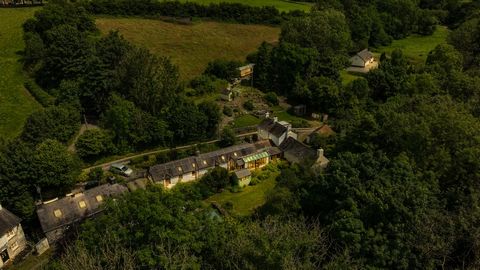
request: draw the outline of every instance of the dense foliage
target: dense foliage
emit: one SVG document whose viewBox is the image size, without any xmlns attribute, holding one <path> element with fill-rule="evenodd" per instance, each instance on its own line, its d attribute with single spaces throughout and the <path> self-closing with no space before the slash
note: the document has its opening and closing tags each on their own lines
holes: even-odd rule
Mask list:
<svg viewBox="0 0 480 270">
<path fill-rule="evenodd" d="M 123 0 L 95 0 L 93 1 L 84 1 L 84 5 L 86 9 L 94 14 L 123 15 L 162 16 L 167 16 L 181 18 L 189 18 L 193 17 L 208 18 L 219 20 L 249 24 L 255 23 L 268 24 L 279 24 L 290 17 L 299 16 L 304 13 L 300 11 L 292 11 L 288 13 L 280 13 L 276 8 L 271 6 L 255 7 L 238 3 L 231 3 L 223 2 L 216 4 L 203 5 L 194 2 L 138 0 L 134 2 Z"/>
<path fill-rule="evenodd" d="M 180 184 L 168 191 L 158 186 L 136 191 L 106 205 L 107 211 L 82 226 L 77 237 L 52 265 L 52 269 L 99 269 L 320 269 L 480 269 L 480 74 L 478 2 L 386 0 L 388 1 L 317 0 L 315 10 L 284 21 L 280 42 L 276 45 L 264 44 L 248 59 L 256 64 L 254 84 L 267 93 L 265 99 L 274 105 L 278 94 L 285 95 L 291 101 L 308 105 L 309 110 L 328 113 L 337 135 L 330 137 L 314 136 L 310 142 L 315 148 L 322 147 L 331 163 L 323 172 L 313 171 L 302 164 L 282 167 L 276 186 L 267 196 L 267 201 L 253 216 L 242 219 L 226 215 L 220 205 L 220 214 L 204 202 L 206 198 L 235 184 L 226 170 L 218 166 L 195 184 Z M 167 58 L 158 57 L 131 45 L 115 32 L 100 38 L 88 12 L 135 15 L 197 16 L 244 22 L 278 23 L 279 13 L 269 8 L 248 8 L 234 4 L 203 6 L 191 3 L 144 1 L 95 1 L 81 4 L 50 4 L 25 25 L 25 67 L 56 103 L 30 117 L 21 138 L 0 145 L 0 202 L 24 218 L 32 218 L 37 189 L 50 198 L 72 187 L 80 171 L 79 159 L 65 147 L 77 130 L 82 112 L 97 120 L 102 128 L 86 131 L 76 142 L 77 154 L 87 160 L 115 152 L 131 151 L 155 145 L 167 145 L 205 139 L 216 136 L 221 115 L 218 105 L 211 102 L 196 104 L 183 97 L 177 70 Z M 430 34 L 439 20 L 453 27 L 447 42 L 436 47 L 422 65 L 412 66 L 400 50 L 382 56 L 379 67 L 347 85 L 341 85 L 339 74 L 351 50 L 381 45 L 413 33 Z M 212 61 L 204 75 L 190 84 L 201 92 L 211 92 L 213 77 L 230 80 L 238 62 Z M 226 128 L 220 136 L 225 147 L 235 142 L 235 134 Z M 100 174 L 95 170 L 88 177 L 96 180 Z M 247 17 L 231 15 L 242 10 Z M 258 12 L 267 12 L 261 20 Z"/>
</svg>

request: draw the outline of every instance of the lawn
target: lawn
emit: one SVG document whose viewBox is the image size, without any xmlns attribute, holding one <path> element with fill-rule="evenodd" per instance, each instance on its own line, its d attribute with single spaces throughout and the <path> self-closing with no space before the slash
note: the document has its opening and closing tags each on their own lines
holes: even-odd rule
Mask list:
<svg viewBox="0 0 480 270">
<path fill-rule="evenodd" d="M 172 61 L 179 66 L 182 79 L 187 80 L 202 73 L 209 62 L 215 59 L 223 59 L 244 61 L 248 54 L 254 52 L 263 41 L 274 42 L 278 40 L 280 29 L 275 27 L 256 25 L 248 25 L 214 22 L 199 22 L 189 25 L 172 23 L 156 20 L 133 18 L 97 18 L 97 25 L 103 33 L 113 30 L 119 30 L 124 37 L 135 44 L 146 47 L 156 54 L 171 57 Z"/>
<path fill-rule="evenodd" d="M 434 49 L 437 45 L 445 42 L 449 31 L 446 27 L 442 26 L 438 26 L 436 30 L 433 35 L 428 36 L 412 35 L 404 39 L 394 40 L 391 45 L 383 47 L 378 48 L 377 52 L 380 54 L 383 52 L 389 54 L 395 49 L 401 49 L 406 56 L 415 64 L 422 64 L 425 62 L 429 52 Z"/>
<path fill-rule="evenodd" d="M 257 125 L 262 121 L 259 118 L 249 114 L 245 114 L 235 119 L 233 127 L 236 128 L 240 128 L 247 127 Z"/>
<path fill-rule="evenodd" d="M 24 48 L 23 34 L 21 26 L 26 19 L 32 17 L 37 8 L 20 8 L 16 9 L 0 9 L 0 105 L 0 138 L 8 139 L 14 137 L 20 133 L 23 127 L 25 119 L 34 111 L 39 109 L 40 106 L 23 86 L 25 80 L 25 76 L 22 70 L 22 65 L 19 61 L 20 57 L 18 53 Z"/>
<path fill-rule="evenodd" d="M 247 5 L 260 7 L 263 6 L 272 6 L 276 7 L 280 11 L 286 11 L 284 12 L 295 10 L 310 11 L 312 5 L 311 3 L 299 2 L 283 0 L 180 0 L 183 2 L 196 2 L 202 4 L 218 3 L 223 2 L 239 3 Z"/>
<path fill-rule="evenodd" d="M 356 79 L 361 78 L 361 76 L 357 75 L 355 75 L 345 70 L 341 70 L 343 71 L 340 71 L 340 75 L 342 82 L 343 86 L 348 85 L 348 84 Z"/>
<path fill-rule="evenodd" d="M 235 215 L 240 216 L 247 216 L 252 214 L 255 209 L 265 203 L 267 194 L 275 187 L 276 183 L 276 178 L 280 173 L 277 171 L 270 174 L 268 178 L 253 186 L 248 186 L 244 188 L 241 192 L 233 193 L 229 191 L 225 191 L 221 193 L 215 195 L 207 199 L 206 202 L 216 202 L 223 206 L 226 202 L 230 202 L 233 204 L 233 208 L 230 212 Z"/>
</svg>

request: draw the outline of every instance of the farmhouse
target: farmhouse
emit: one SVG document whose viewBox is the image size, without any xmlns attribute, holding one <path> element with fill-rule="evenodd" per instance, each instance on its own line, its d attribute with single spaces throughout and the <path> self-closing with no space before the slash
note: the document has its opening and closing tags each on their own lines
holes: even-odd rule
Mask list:
<svg viewBox="0 0 480 270">
<path fill-rule="evenodd" d="M 258 125 L 257 129 L 259 137 L 266 140 L 271 140 L 276 146 L 280 146 L 281 143 L 289 137 L 293 137 L 293 138 L 297 139 L 297 135 L 293 132 L 291 130 L 292 127 L 290 123 L 283 121 L 279 122 L 277 116 L 272 119 L 267 117 Z"/>
<path fill-rule="evenodd" d="M 22 227 L 20 223 L 21 219 L 10 212 L 4 208 L 0 204 L 0 269 L 7 264 L 9 264 L 26 246 L 26 242 L 24 234 Z"/>
<path fill-rule="evenodd" d="M 64 233 L 73 225 L 81 221 L 86 218 L 91 217 L 99 213 L 104 209 L 101 206 L 107 198 L 119 195 L 127 191 L 125 186 L 117 184 L 106 184 L 75 194 L 69 194 L 65 197 L 60 199 L 57 198 L 53 200 L 45 202 L 37 206 L 37 213 L 42 229 L 50 243 L 55 242 L 63 237 Z"/>
<path fill-rule="evenodd" d="M 364 49 L 356 54 L 356 55 L 350 58 L 351 66 L 356 67 L 366 68 L 367 67 L 371 64 L 374 63 L 374 59 L 373 55 L 368 49 Z"/>
</svg>

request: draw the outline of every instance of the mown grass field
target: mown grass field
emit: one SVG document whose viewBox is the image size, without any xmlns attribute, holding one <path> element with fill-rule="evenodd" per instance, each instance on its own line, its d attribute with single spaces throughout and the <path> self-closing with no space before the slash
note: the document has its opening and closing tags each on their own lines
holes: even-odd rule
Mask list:
<svg viewBox="0 0 480 270">
<path fill-rule="evenodd" d="M 385 52 L 389 54 L 396 49 L 401 49 L 405 55 L 412 63 L 417 64 L 422 64 L 425 62 L 429 52 L 434 49 L 437 45 L 445 42 L 449 31 L 445 26 L 438 26 L 436 30 L 433 34 L 429 36 L 411 35 L 404 39 L 394 40 L 391 45 L 383 47 L 378 48 L 375 52 L 381 53 Z"/>
<path fill-rule="evenodd" d="M 28 92 L 23 85 L 25 81 L 25 76 L 22 70 L 22 64 L 19 62 L 20 58 L 18 52 L 24 49 L 23 34 L 21 26 L 25 20 L 32 17 L 37 8 L 20 8 L 18 9 L 0 9 L 0 138 L 8 139 L 16 136 L 21 132 L 25 120 L 33 111 L 37 110 L 41 107 Z"/>
<path fill-rule="evenodd" d="M 280 11 L 286 11 L 284 12 L 295 10 L 309 11 L 312 7 L 311 3 L 299 2 L 283 0 L 180 0 L 183 2 L 196 2 L 202 4 L 218 3 L 223 2 L 239 3 L 247 5 L 256 6 L 272 6 L 276 7 Z"/>
<path fill-rule="evenodd" d="M 97 24 L 103 33 L 113 30 L 118 30 L 128 40 L 140 46 L 144 46 L 159 55 L 169 56 L 175 64 L 179 66 L 182 79 L 187 80 L 202 73 L 209 62 L 215 59 L 244 60 L 249 53 L 254 52 L 263 41 L 274 42 L 278 40 L 280 29 L 267 26 L 234 24 L 214 22 L 200 22 L 190 25 L 177 24 L 154 20 L 134 18 L 97 18 Z"/>
</svg>

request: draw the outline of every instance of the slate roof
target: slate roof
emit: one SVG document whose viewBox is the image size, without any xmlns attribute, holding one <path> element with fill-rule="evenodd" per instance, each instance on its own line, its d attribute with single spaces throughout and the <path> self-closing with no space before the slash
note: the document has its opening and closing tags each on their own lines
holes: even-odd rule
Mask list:
<svg viewBox="0 0 480 270">
<path fill-rule="evenodd" d="M 74 194 L 49 203 L 43 204 L 37 207 L 37 213 L 42 229 L 45 233 L 71 224 L 98 213 L 102 211 L 100 207 L 103 202 L 109 197 L 119 195 L 129 190 L 125 187 L 118 184 L 106 184 L 85 191 L 81 193 Z M 61 214 L 58 218 L 54 212 L 59 209 Z M 101 200 L 96 199 L 99 194 L 101 196 Z"/>
<path fill-rule="evenodd" d="M 316 155 L 316 151 L 311 148 L 310 147 L 291 137 L 289 137 L 280 145 L 280 149 L 286 154 L 289 154 L 294 156 L 298 158 L 300 160 L 311 160 L 315 159 Z"/>
<path fill-rule="evenodd" d="M 367 49 L 365 49 L 356 54 L 364 61 L 365 62 L 366 62 L 372 58 L 373 58 L 373 54 Z"/>
<path fill-rule="evenodd" d="M 279 137 L 283 134 L 287 132 L 288 132 L 288 128 L 280 123 L 273 120 L 274 119 L 266 118 L 258 125 L 258 128 L 264 130 L 273 135 L 277 137 Z"/>
<path fill-rule="evenodd" d="M 243 169 L 239 170 L 234 172 L 234 173 L 237 178 L 237 179 L 241 179 L 247 177 L 251 175 L 251 172 L 247 169 Z"/>
<path fill-rule="evenodd" d="M 20 224 L 21 220 L 21 219 L 3 207 L 1 210 L 0 208 L 0 237 L 6 234 L 6 233 L 14 228 Z"/>
<path fill-rule="evenodd" d="M 231 159 L 236 160 L 244 156 L 246 156 L 256 152 L 257 148 L 252 144 L 245 143 L 245 144 L 236 145 L 211 152 L 174 161 L 162 164 L 160 164 L 150 167 L 149 172 L 155 182 L 161 181 L 167 178 L 176 177 L 185 174 L 214 167 L 214 166 L 227 163 Z"/>
</svg>

